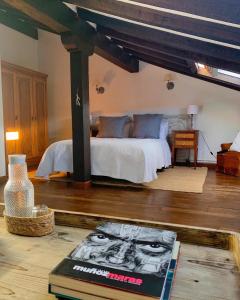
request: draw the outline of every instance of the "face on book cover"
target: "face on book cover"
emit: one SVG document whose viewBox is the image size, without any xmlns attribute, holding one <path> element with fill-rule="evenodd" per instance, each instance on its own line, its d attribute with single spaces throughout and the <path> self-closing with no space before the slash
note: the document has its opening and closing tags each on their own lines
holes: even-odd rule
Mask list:
<svg viewBox="0 0 240 300">
<path fill-rule="evenodd" d="M 72 253 L 71 258 L 99 265 L 122 270 L 134 272 L 155 274 L 159 276 L 165 275 L 168 264 L 171 258 L 171 254 L 175 238 L 175 234 L 169 231 L 161 231 L 157 229 L 140 227 L 131 225 L 110 223 L 106 223 L 99 227 L 98 230 L 89 235 L 87 239 Z"/>
</svg>

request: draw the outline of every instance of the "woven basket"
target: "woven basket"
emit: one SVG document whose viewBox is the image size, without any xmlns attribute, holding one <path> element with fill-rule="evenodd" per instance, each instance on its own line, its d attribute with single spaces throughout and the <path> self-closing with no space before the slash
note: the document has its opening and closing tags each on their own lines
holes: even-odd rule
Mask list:
<svg viewBox="0 0 240 300">
<path fill-rule="evenodd" d="M 53 232 L 54 228 L 54 211 L 50 209 L 49 209 L 47 214 L 33 218 L 27 217 L 16 217 L 8 216 L 4 214 L 5 222 L 6 222 L 7 230 L 11 233 L 19 235 L 27 236 L 36 237 L 47 235 Z"/>
</svg>

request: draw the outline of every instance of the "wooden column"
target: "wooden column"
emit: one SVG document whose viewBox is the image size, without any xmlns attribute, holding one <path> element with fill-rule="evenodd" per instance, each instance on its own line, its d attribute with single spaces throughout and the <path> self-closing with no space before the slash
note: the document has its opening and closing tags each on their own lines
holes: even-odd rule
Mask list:
<svg viewBox="0 0 240 300">
<path fill-rule="evenodd" d="M 82 51 L 70 51 L 71 80 L 71 95 L 72 117 L 72 128 L 73 150 L 73 175 L 75 180 L 86 183 L 90 182 L 91 176 L 90 149 L 90 133 L 89 110 L 89 53 Z"/>
</svg>

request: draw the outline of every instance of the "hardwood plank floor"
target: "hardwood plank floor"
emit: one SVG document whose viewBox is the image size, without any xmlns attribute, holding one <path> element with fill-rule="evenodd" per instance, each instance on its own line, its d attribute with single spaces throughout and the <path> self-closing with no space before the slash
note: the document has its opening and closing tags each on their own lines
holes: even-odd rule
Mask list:
<svg viewBox="0 0 240 300">
<path fill-rule="evenodd" d="M 93 186 L 89 189 L 83 190 L 71 183 L 48 181 L 33 180 L 35 188 L 36 203 L 44 203 L 52 208 L 60 210 L 77 212 L 133 219 L 149 220 L 153 221 L 209 228 L 221 230 L 240 231 L 240 178 L 238 178 L 217 173 L 213 170 L 209 170 L 204 188 L 204 192 L 200 194 L 177 192 L 136 188 L 126 188 L 99 186 Z M 0 187 L 0 202 L 3 202 L 3 184 Z"/>
</svg>

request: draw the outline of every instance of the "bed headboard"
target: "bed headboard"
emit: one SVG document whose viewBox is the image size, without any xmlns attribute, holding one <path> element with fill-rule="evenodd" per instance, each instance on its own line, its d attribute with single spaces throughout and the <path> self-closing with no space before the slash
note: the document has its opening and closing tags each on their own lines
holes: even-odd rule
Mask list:
<svg viewBox="0 0 240 300">
<path fill-rule="evenodd" d="M 164 115 L 164 119 L 166 119 L 168 120 L 169 128 L 169 136 L 170 136 L 173 130 L 184 130 L 188 128 L 189 119 L 187 115 Z"/>
</svg>

